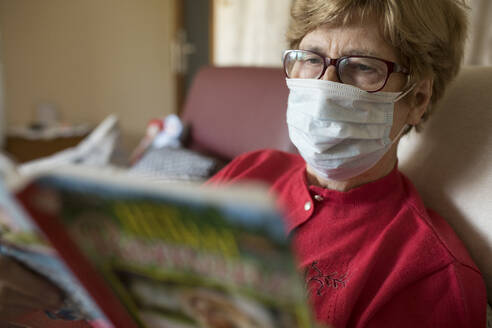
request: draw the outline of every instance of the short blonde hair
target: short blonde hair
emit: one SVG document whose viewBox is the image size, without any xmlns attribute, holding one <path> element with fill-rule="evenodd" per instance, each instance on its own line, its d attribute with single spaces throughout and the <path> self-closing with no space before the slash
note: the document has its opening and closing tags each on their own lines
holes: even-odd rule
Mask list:
<svg viewBox="0 0 492 328">
<path fill-rule="evenodd" d="M 431 104 L 424 115 L 423 122 L 431 114 L 437 101 L 441 99 L 448 84 L 457 74 L 461 66 L 464 52 L 464 46 L 467 35 L 467 17 L 466 12 L 468 8 L 464 0 L 294 0 L 291 10 L 291 19 L 287 34 L 287 38 L 291 48 L 296 49 L 305 35 L 320 26 L 326 24 L 349 24 L 356 16 L 363 19 L 372 16 L 381 21 L 381 31 L 384 39 L 399 52 L 400 58 L 410 70 L 410 77 L 413 82 L 430 77 L 434 80 Z"/>
</svg>

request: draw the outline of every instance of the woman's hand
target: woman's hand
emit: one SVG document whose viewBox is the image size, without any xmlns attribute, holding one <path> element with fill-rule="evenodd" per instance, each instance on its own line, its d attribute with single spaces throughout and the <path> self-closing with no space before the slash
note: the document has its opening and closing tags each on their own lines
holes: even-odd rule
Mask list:
<svg viewBox="0 0 492 328">
<path fill-rule="evenodd" d="M 25 314 L 36 311 L 43 310 L 55 310 L 60 307 L 63 299 L 62 293 L 59 289 L 42 277 L 32 272 L 14 260 L 0 255 L 0 323 L 4 323 L 11 322 Z"/>
</svg>

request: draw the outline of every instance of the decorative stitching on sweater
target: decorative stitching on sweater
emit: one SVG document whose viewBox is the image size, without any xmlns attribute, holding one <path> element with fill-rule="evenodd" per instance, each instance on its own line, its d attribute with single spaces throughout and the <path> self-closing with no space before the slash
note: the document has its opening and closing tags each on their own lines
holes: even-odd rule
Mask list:
<svg viewBox="0 0 492 328">
<path fill-rule="evenodd" d="M 337 289 L 341 288 L 345 288 L 348 280 L 348 273 L 340 274 L 336 272 L 331 272 L 327 274 L 323 273 L 318 267 L 318 261 L 315 261 L 306 269 L 305 274 L 306 286 L 308 290 L 309 286 L 314 284 L 316 286 L 316 295 L 321 296 L 326 289 L 330 288 Z"/>
</svg>

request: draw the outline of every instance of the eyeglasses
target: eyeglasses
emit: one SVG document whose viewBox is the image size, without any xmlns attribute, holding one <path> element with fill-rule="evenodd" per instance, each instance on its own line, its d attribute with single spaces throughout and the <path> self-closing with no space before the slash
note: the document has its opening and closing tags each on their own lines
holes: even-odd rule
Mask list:
<svg viewBox="0 0 492 328">
<path fill-rule="evenodd" d="M 368 92 L 377 92 L 384 88 L 391 73 L 400 73 L 408 75 L 410 70 L 395 63 L 378 58 L 369 56 L 361 56 L 357 55 L 345 56 L 334 59 L 325 57 L 315 52 L 303 50 L 286 50 L 283 56 L 283 64 L 286 75 L 289 78 L 319 79 L 324 75 L 327 68 L 331 65 L 335 66 L 338 79 L 341 83 L 352 85 Z"/>
</svg>

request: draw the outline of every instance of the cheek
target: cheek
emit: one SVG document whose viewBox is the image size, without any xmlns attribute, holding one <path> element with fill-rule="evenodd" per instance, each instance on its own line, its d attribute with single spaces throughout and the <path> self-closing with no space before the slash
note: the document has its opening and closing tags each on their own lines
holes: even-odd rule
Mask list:
<svg viewBox="0 0 492 328">
<path fill-rule="evenodd" d="M 407 79 L 405 75 L 401 74 L 396 74 L 394 73 L 390 75 L 386 84 L 382 91 L 393 92 L 401 92 L 407 83 Z"/>
<path fill-rule="evenodd" d="M 393 118 L 393 125 L 390 134 L 391 139 L 395 138 L 407 122 L 408 116 L 410 109 L 410 105 L 403 100 L 400 100 L 399 102 L 395 104 L 395 108 Z"/>
</svg>

